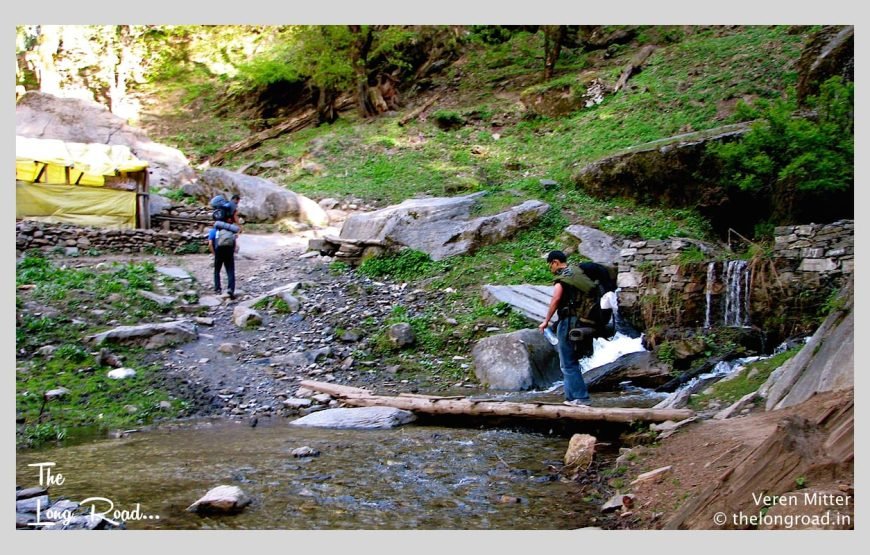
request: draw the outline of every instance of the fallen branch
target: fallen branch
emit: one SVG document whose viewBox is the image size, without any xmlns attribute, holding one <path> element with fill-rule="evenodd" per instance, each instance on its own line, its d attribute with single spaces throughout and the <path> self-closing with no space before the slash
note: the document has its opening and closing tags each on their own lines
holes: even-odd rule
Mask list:
<svg viewBox="0 0 870 555">
<path fill-rule="evenodd" d="M 317 123 L 317 111 L 313 107 L 280 124 L 236 142 L 220 150 L 208 160 L 209 164 L 214 166 L 219 165 L 223 162 L 227 155 L 242 152 L 255 147 L 265 141 L 289 132 L 293 132 L 301 130 Z M 344 97 L 336 102 L 335 111 L 342 111 L 354 105 L 354 100 L 350 97 Z"/>
<path fill-rule="evenodd" d="M 396 397 L 373 395 L 367 390 L 328 383 L 305 380 L 299 384 L 309 389 L 326 393 L 338 398 L 348 405 L 357 406 L 387 406 L 427 414 L 516 417 L 517 418 L 615 422 L 628 423 L 640 421 L 661 422 L 669 420 L 678 421 L 694 416 L 694 412 L 687 409 L 602 408 L 586 407 L 577 407 L 551 403 L 523 403 L 462 398 L 417 397 L 403 396 Z"/>
<path fill-rule="evenodd" d="M 403 126 L 414 119 L 440 99 L 441 94 L 436 94 L 424 104 L 413 110 L 408 114 L 402 117 L 398 122 L 398 126 Z"/>
<path fill-rule="evenodd" d="M 653 45 L 646 45 L 636 54 L 623 70 L 615 85 L 614 84 L 613 93 L 617 92 L 623 88 L 631 76 L 638 71 L 643 64 L 654 51 L 657 48 Z"/>
</svg>

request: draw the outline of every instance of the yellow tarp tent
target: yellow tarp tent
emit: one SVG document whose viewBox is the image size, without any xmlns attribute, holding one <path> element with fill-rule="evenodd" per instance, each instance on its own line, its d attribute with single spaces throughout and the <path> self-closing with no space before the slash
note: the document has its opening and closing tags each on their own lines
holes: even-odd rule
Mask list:
<svg viewBox="0 0 870 555">
<path fill-rule="evenodd" d="M 119 145 L 73 143 L 56 140 L 26 138 L 18 136 L 16 140 L 16 217 L 56 223 L 70 223 L 83 226 L 135 228 L 139 223 L 141 227 L 148 227 L 146 211 L 137 222 L 137 207 L 147 207 L 147 163 L 136 158 L 127 146 Z M 144 197 L 141 204 L 136 194 Z"/>
<path fill-rule="evenodd" d="M 26 183 L 17 182 L 16 187 L 16 218 L 56 223 L 69 223 L 81 226 L 115 228 L 136 228 L 136 193 L 106 188 L 86 188 L 60 184 Z"/>
</svg>

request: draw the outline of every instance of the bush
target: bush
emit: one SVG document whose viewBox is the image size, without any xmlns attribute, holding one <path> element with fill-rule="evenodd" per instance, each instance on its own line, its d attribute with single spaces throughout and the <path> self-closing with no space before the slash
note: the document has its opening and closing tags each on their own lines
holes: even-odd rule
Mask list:
<svg viewBox="0 0 870 555">
<path fill-rule="evenodd" d="M 710 146 L 709 150 L 722 162 L 724 180 L 744 191 L 756 191 L 769 196 L 772 200 L 775 211 L 773 223 L 790 223 L 797 209 L 794 202 L 799 195 L 810 193 L 844 192 L 854 186 L 854 87 L 853 83 L 843 84 L 839 77 L 833 77 L 821 85 L 819 97 L 808 97 L 809 113 L 795 115 L 796 105 L 793 99 L 780 100 L 770 103 L 760 102 L 757 110 L 741 105 L 737 114 L 743 118 L 759 118 L 740 141 Z"/>
<path fill-rule="evenodd" d="M 446 130 L 455 129 L 461 127 L 465 124 L 465 120 L 463 116 L 457 112 L 445 110 L 438 110 L 431 115 L 432 119 L 439 128 Z"/>
<path fill-rule="evenodd" d="M 394 255 L 380 256 L 368 259 L 360 264 L 359 269 L 361 273 L 370 277 L 389 277 L 397 280 L 414 281 L 437 269 L 440 265 L 432 261 L 428 254 L 411 249 L 405 249 Z"/>
</svg>

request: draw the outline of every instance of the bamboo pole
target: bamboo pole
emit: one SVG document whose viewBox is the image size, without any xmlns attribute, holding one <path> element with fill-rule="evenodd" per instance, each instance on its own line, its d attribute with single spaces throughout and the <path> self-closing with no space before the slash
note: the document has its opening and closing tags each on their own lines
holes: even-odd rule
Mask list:
<svg viewBox="0 0 870 555">
<path fill-rule="evenodd" d="M 400 396 L 396 397 L 373 395 L 367 390 L 358 388 L 308 380 L 304 380 L 299 384 L 303 387 L 332 395 L 353 406 L 385 406 L 427 414 L 440 414 L 513 417 L 526 418 L 629 423 L 637 421 L 662 422 L 669 420 L 678 421 L 694 416 L 694 411 L 687 409 L 608 408 L 576 407 L 551 403 L 523 403 L 462 398 L 429 396 Z"/>
</svg>

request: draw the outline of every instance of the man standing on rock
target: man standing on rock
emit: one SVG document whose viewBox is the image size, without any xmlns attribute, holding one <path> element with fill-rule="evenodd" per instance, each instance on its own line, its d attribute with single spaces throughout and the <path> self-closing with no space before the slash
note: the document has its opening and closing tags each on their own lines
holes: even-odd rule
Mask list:
<svg viewBox="0 0 870 555">
<path fill-rule="evenodd" d="M 216 294 L 220 295 L 222 291 L 220 274 L 222 266 L 226 268 L 228 287 L 227 292 L 230 299 L 235 299 L 235 270 L 234 257 L 238 249 L 237 233 L 225 228 L 211 227 L 208 236 L 209 251 L 214 255 L 214 289 Z M 232 210 L 227 223 L 238 223 L 238 209 L 239 195 L 233 195 Z"/>
<path fill-rule="evenodd" d="M 579 359 L 592 354 L 592 341 L 595 334 L 595 322 L 587 318 L 597 301 L 597 286 L 579 267 L 568 267 L 566 253 L 556 250 L 548 253 L 547 260 L 550 270 L 554 275 L 554 290 L 545 319 L 539 326 L 541 333 L 547 329 L 554 314 L 558 313 L 559 318 L 556 329 L 558 342 L 556 346 L 564 379 L 565 404 L 576 406 L 590 405 L 590 399 L 579 362 Z M 569 339 L 570 330 L 575 330 L 574 340 Z"/>
</svg>

